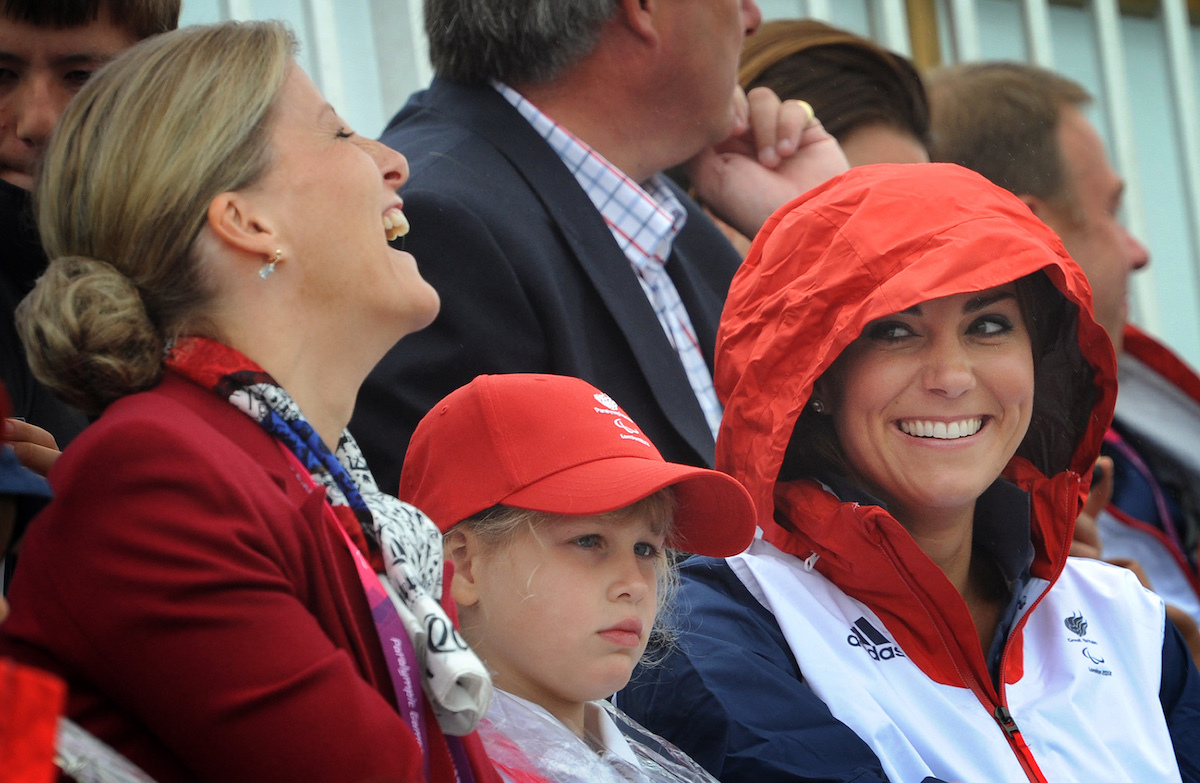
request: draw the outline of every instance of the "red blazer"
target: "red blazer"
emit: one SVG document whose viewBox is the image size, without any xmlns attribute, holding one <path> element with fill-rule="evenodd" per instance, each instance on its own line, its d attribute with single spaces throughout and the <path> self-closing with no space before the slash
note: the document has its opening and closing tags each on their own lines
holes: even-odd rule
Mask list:
<svg viewBox="0 0 1200 783">
<path fill-rule="evenodd" d="M 69 685 L 68 714 L 160 781 L 414 781 L 424 779 L 419 744 L 397 712 L 392 687 L 365 596 L 343 539 L 323 515 L 324 493 L 309 494 L 270 435 L 215 394 L 169 372 L 157 388 L 117 401 L 67 449 L 50 475 L 57 497 L 27 532 L 11 591 L 12 614 L 0 637 L 3 653 L 59 674 Z M 443 737 L 431 740 L 433 780 L 455 780 Z M 473 735 L 466 744 L 479 782 L 497 779 Z"/>
</svg>

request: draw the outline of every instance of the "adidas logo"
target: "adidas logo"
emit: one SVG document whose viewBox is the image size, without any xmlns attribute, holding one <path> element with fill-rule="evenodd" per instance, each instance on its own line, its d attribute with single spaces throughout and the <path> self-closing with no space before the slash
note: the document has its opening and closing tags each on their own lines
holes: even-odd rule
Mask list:
<svg viewBox="0 0 1200 783">
<path fill-rule="evenodd" d="M 902 650 L 877 629 L 864 617 L 860 617 L 850 628 L 850 633 L 847 638 L 847 642 L 852 646 L 862 648 L 873 660 L 882 661 L 906 657 Z"/>
</svg>

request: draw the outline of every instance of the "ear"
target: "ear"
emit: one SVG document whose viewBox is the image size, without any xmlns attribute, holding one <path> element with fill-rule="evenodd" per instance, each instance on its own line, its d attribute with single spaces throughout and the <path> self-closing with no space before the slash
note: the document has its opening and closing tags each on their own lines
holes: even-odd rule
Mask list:
<svg viewBox="0 0 1200 783">
<path fill-rule="evenodd" d="M 624 27 L 638 37 L 650 43 L 657 43 L 659 34 L 657 26 L 661 0 L 618 0 L 618 11 L 614 18 L 620 21 Z"/>
<path fill-rule="evenodd" d="M 238 250 L 251 255 L 271 257 L 280 246 L 280 240 L 271 219 L 256 209 L 253 200 L 240 191 L 227 191 L 216 196 L 210 203 L 207 214 L 207 222 L 211 230 L 220 240 Z"/>
<path fill-rule="evenodd" d="M 480 550 L 480 542 L 474 534 L 456 526 L 445 534 L 443 541 L 445 557 L 453 563 L 454 570 L 450 588 L 451 596 L 460 607 L 468 607 L 477 604 L 480 599 L 480 591 L 477 579 L 478 554 Z"/>
<path fill-rule="evenodd" d="M 838 400 L 837 385 L 828 368 L 814 383 L 812 393 L 809 399 L 810 405 L 813 400 L 821 400 L 824 404 L 826 411 L 832 411 Z"/>
<path fill-rule="evenodd" d="M 1035 216 L 1045 221 L 1046 213 L 1048 206 L 1047 202 L 1041 198 L 1035 195 L 1026 193 L 1024 194 L 1017 194 L 1018 198 L 1032 211 Z"/>
</svg>

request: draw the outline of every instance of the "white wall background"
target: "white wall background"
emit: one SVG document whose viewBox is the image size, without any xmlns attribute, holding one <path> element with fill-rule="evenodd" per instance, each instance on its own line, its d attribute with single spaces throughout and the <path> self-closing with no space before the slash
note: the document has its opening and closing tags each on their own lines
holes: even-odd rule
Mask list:
<svg viewBox="0 0 1200 783">
<path fill-rule="evenodd" d="M 1187 145 L 1200 154 L 1200 129 L 1194 122 L 1195 105 L 1184 106 L 1180 120 L 1168 68 L 1168 29 L 1161 17 L 1119 19 L 1116 69 L 1106 78 L 1098 40 L 1097 18 L 1115 9 L 1115 0 L 1088 0 L 1082 7 L 1046 6 L 1044 0 L 938 0 L 943 62 L 961 59 L 1031 59 L 1024 26 L 1030 6 L 1043 15 L 1049 26 L 1042 38 L 1041 62 L 1085 85 L 1098 99 L 1090 115 L 1114 153 L 1115 163 L 1129 183 L 1125 220 L 1151 251 L 1151 267 L 1133 279 L 1132 320 L 1173 346 L 1193 366 L 1200 366 L 1200 195 L 1188 201 Z M 428 83 L 430 72 L 420 18 L 420 0 L 184 0 L 182 24 L 208 23 L 230 18 L 279 18 L 290 22 L 302 44 L 300 62 L 334 105 L 360 134 L 377 136 L 408 94 Z M 758 0 L 766 19 L 815 15 L 836 25 L 869 36 L 902 53 L 909 54 L 903 0 Z M 1200 46 L 1200 32 L 1192 27 L 1182 43 L 1190 68 L 1183 86 L 1193 105 L 1200 68 L 1194 54 Z M 1161 0 L 1172 10 L 1182 10 L 1184 0 Z M 1200 162 L 1192 178 L 1200 190 Z"/>
</svg>

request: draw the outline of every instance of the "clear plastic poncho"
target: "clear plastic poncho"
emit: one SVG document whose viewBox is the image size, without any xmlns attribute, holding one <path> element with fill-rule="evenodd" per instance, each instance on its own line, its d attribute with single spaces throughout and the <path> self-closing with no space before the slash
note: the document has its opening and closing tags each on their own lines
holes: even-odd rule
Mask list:
<svg viewBox="0 0 1200 783">
<path fill-rule="evenodd" d="M 717 783 L 714 778 L 678 748 L 642 727 L 606 700 L 587 703 L 585 739 L 579 737 L 540 706 L 497 689 L 488 712 L 477 731 L 497 769 L 508 783 L 530 783 L 541 780 L 557 783 Z"/>
</svg>

